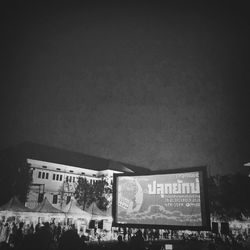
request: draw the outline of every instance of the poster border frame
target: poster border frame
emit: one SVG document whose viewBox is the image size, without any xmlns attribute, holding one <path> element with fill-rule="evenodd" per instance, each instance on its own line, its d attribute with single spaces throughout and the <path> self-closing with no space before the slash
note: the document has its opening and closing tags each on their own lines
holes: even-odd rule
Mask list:
<svg viewBox="0 0 250 250">
<path fill-rule="evenodd" d="M 211 231 L 210 210 L 209 206 L 208 191 L 208 181 L 207 166 L 199 166 L 195 167 L 179 168 L 173 169 L 161 170 L 142 173 L 115 173 L 113 176 L 113 190 L 112 207 L 113 227 L 121 227 L 142 228 L 168 229 L 175 230 L 184 230 L 207 231 Z M 200 194 L 201 198 L 201 211 L 202 221 L 201 226 L 179 225 L 158 225 L 135 223 L 120 223 L 116 221 L 117 215 L 117 211 L 116 207 L 117 201 L 117 181 L 118 177 L 122 176 L 126 177 L 127 176 L 138 176 L 155 175 L 164 174 L 187 173 L 190 172 L 201 172 L 201 180 L 203 184 L 201 186 L 202 190 Z"/>
</svg>

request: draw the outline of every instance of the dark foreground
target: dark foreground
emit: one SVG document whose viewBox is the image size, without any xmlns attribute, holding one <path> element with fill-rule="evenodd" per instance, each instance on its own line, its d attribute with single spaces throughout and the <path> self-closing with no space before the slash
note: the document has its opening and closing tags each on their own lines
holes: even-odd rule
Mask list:
<svg viewBox="0 0 250 250">
<path fill-rule="evenodd" d="M 208 241 L 181 241 L 175 240 L 177 241 L 163 241 L 145 242 L 144 247 L 137 246 L 133 246 L 128 242 L 124 243 L 124 246 L 119 245 L 119 243 L 113 243 L 115 242 L 109 243 L 107 242 L 99 245 L 97 244 L 89 244 L 87 249 L 92 250 L 105 250 L 103 249 L 112 250 L 131 250 L 129 249 L 138 250 L 171 250 L 169 249 L 178 250 L 241 250 L 250 249 L 250 246 L 245 246 L 237 244 L 238 245 L 233 245 L 222 242 L 218 243 L 216 243 Z"/>
<path fill-rule="evenodd" d="M 172 240 L 168 239 L 160 239 L 145 241 L 140 230 L 139 230 L 127 241 L 123 241 L 122 235 L 119 235 L 116 241 L 102 241 L 100 237 L 97 241 L 88 241 L 85 235 L 79 236 L 76 230 L 70 229 L 62 233 L 58 238 L 53 236 L 50 226 L 46 224 L 33 233 L 23 235 L 21 229 L 14 234 L 12 233 L 6 239 L 3 229 L 0 239 L 0 250 L 237 250 L 250 249 L 250 237 L 245 238 L 223 237 L 218 237 L 206 239 L 200 239 L 196 237 L 192 238 L 185 238 Z"/>
<path fill-rule="evenodd" d="M 0 243 L 0 250 L 32 250 L 40 249 L 43 250 L 172 250 L 232 250 L 241 250 L 250 249 L 249 246 L 238 245 L 240 244 L 234 245 L 228 244 L 224 242 L 216 243 L 208 241 L 185 241 L 171 240 L 173 241 L 168 240 L 166 241 L 162 240 L 150 242 L 145 242 L 142 244 L 133 243 L 129 242 L 102 242 L 98 243 L 96 242 L 86 243 L 84 242 L 78 246 L 75 241 L 70 240 L 61 245 L 51 245 L 46 247 L 39 242 L 27 242 L 21 246 L 17 248 L 9 246 L 10 245 Z"/>
</svg>

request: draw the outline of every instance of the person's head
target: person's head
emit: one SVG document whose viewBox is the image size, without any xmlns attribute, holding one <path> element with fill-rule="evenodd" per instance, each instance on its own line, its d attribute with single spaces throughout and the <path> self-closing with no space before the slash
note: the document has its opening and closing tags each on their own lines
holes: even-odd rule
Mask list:
<svg viewBox="0 0 250 250">
<path fill-rule="evenodd" d="M 49 228 L 50 226 L 49 222 L 45 222 L 44 225 L 44 227 Z"/>
<path fill-rule="evenodd" d="M 118 242 L 121 242 L 122 240 L 122 236 L 120 234 L 117 239 L 118 239 Z"/>
<path fill-rule="evenodd" d="M 142 233 L 140 229 L 136 232 L 136 236 L 138 237 L 142 237 Z"/>
</svg>

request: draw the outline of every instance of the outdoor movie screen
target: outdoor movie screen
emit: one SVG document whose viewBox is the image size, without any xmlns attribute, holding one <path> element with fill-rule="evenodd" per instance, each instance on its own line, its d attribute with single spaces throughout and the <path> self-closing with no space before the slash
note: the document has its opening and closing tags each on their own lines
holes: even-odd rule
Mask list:
<svg viewBox="0 0 250 250">
<path fill-rule="evenodd" d="M 183 229 L 187 228 L 210 229 L 210 220 L 209 216 L 206 183 L 207 176 L 205 167 L 197 167 L 195 168 L 170 170 L 162 172 L 154 172 L 151 174 L 138 175 L 134 174 L 118 174 L 114 175 L 113 199 L 113 214 L 114 224 L 118 226 L 154 226 L 171 228 L 172 227 Z"/>
</svg>

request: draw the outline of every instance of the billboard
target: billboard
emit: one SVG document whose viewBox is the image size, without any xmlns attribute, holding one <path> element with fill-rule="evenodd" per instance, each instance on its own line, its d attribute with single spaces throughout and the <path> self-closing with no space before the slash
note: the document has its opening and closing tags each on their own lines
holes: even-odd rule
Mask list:
<svg viewBox="0 0 250 250">
<path fill-rule="evenodd" d="M 118 226 L 145 227 L 173 228 L 180 229 L 210 229 L 210 218 L 208 206 L 207 187 L 207 176 L 205 167 L 196 167 L 194 168 L 170 170 L 162 172 L 154 172 L 142 175 L 134 174 L 114 174 L 113 201 L 113 217 L 114 225 Z"/>
</svg>

